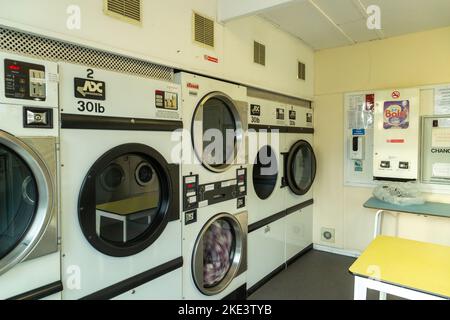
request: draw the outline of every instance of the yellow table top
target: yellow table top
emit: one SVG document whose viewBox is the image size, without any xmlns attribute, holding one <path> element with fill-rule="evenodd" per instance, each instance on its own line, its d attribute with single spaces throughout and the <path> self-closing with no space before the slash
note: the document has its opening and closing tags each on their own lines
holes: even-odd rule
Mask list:
<svg viewBox="0 0 450 320">
<path fill-rule="evenodd" d="M 419 291 L 446 298 L 450 298 L 450 247 L 392 237 L 380 236 L 374 240 L 364 252 L 349 269 L 353 275 L 368 278 L 395 285 Z"/>
<path fill-rule="evenodd" d="M 97 205 L 96 209 L 99 210 L 119 215 L 125 216 L 149 210 L 156 208 L 158 204 L 159 198 L 148 194 L 143 195 L 118 201 L 111 202 L 99 205 Z"/>
</svg>

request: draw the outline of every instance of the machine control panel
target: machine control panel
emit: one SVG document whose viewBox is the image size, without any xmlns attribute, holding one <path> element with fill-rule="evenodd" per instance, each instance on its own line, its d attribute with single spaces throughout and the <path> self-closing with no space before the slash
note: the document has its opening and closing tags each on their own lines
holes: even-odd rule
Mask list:
<svg viewBox="0 0 450 320">
<path fill-rule="evenodd" d="M 221 181 L 200 185 L 198 175 L 192 175 L 183 177 L 183 211 L 194 210 L 198 208 L 238 198 L 243 198 L 243 206 L 245 206 L 245 197 L 247 194 L 247 171 L 244 167 L 236 170 L 236 179 Z"/>
<path fill-rule="evenodd" d="M 5 59 L 4 61 L 5 79 L 4 77 L 5 94 L 6 98 L 21 99 L 27 100 L 44 101 L 46 100 L 46 75 L 45 66 L 41 65 L 23 62 L 15 60 Z"/>
<path fill-rule="evenodd" d="M 187 176 L 183 177 L 183 205 L 184 211 L 198 208 L 198 191 L 199 187 L 198 182 L 198 175 L 190 175 L 192 176 Z"/>
</svg>

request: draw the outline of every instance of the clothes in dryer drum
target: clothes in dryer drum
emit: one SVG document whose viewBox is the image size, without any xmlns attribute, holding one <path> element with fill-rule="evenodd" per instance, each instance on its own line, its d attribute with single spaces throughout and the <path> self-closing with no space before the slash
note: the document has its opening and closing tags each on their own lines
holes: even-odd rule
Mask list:
<svg viewBox="0 0 450 320">
<path fill-rule="evenodd" d="M 246 270 L 247 240 L 246 230 L 242 229 L 242 223 L 239 219 L 247 219 L 247 213 L 239 214 L 235 216 L 227 213 L 223 213 L 215 216 L 208 221 L 204 226 L 198 237 L 194 248 L 192 264 L 193 275 L 194 281 L 198 289 L 205 295 L 214 295 L 224 291 L 233 279 Z"/>
</svg>

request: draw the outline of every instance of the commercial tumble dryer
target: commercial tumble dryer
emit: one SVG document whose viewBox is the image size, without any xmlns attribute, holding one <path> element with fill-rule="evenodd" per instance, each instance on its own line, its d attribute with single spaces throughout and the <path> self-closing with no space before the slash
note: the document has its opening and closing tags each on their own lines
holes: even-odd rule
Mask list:
<svg viewBox="0 0 450 320">
<path fill-rule="evenodd" d="M 286 216 L 286 258 L 288 262 L 302 252 L 312 246 L 313 200 L 313 189 L 312 189 L 316 174 L 317 163 L 313 147 L 313 110 L 309 101 L 299 101 L 298 104 L 289 106 L 287 111 L 288 121 L 288 126 L 287 133 L 282 134 L 282 152 L 284 155 L 284 175 Z"/>
<path fill-rule="evenodd" d="M 285 261 L 285 191 L 282 187 L 284 167 L 283 158 L 281 154 L 281 134 L 287 131 L 286 105 L 272 100 L 258 98 L 258 91 L 249 89 L 249 121 L 248 146 L 249 164 L 248 203 L 249 225 L 248 248 L 248 284 L 250 292 L 254 291 L 265 277 L 284 265 Z"/>
<path fill-rule="evenodd" d="M 60 254 L 58 242 L 58 159 L 57 152 L 59 119 L 58 112 L 58 82 L 57 67 L 55 63 L 4 53 L 0 53 L 0 153 L 0 299 L 60 299 L 62 290 L 60 268 Z"/>
<path fill-rule="evenodd" d="M 61 152 L 62 250 L 62 273 L 64 281 L 63 299 L 181 299 L 182 265 L 179 183 L 180 177 L 180 160 L 173 151 L 181 144 L 174 137 L 174 131 L 182 128 L 179 85 L 173 83 L 70 64 L 60 64 L 61 98 Z"/>
<path fill-rule="evenodd" d="M 182 72 L 176 75 L 177 82 L 181 84 L 182 90 L 184 132 L 183 139 L 182 180 L 183 226 L 183 257 L 185 261 L 183 276 L 183 298 L 188 299 L 205 299 L 246 298 L 246 273 L 247 219 L 246 206 L 247 184 L 247 166 L 244 135 L 247 128 L 247 115 L 246 88 L 239 85 Z"/>
</svg>

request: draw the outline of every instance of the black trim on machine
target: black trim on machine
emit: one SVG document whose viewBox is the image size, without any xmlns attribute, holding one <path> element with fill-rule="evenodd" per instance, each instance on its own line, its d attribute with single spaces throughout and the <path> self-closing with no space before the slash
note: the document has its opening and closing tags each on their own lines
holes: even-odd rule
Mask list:
<svg viewBox="0 0 450 320">
<path fill-rule="evenodd" d="M 39 300 L 45 298 L 62 291 L 63 289 L 63 285 L 61 281 L 56 281 L 56 282 L 37 288 L 19 295 L 12 297 L 6 300 Z"/>
<path fill-rule="evenodd" d="M 312 199 L 306 201 L 291 207 L 287 209 L 286 210 L 286 216 L 291 214 L 297 212 L 297 211 L 312 205 L 314 204 L 314 200 Z"/>
<path fill-rule="evenodd" d="M 254 293 L 260 288 L 272 279 L 281 272 L 286 269 L 293 263 L 299 259 L 301 257 L 313 249 L 313 244 L 311 244 L 286 262 L 281 265 L 274 270 L 262 279 L 259 281 L 253 286 L 247 290 L 247 295 L 248 297 Z"/>
<path fill-rule="evenodd" d="M 248 229 L 248 233 L 250 233 L 264 227 L 265 226 L 269 224 L 279 220 L 285 217 L 286 215 L 286 211 L 284 210 L 280 212 L 268 217 L 264 219 L 249 225 Z"/>
<path fill-rule="evenodd" d="M 314 134 L 314 132 L 315 132 L 313 128 L 297 127 L 288 127 L 287 129 L 287 133 L 293 133 L 310 134 Z"/>
<path fill-rule="evenodd" d="M 113 285 L 98 291 L 82 298 L 79 300 L 108 300 L 120 295 L 167 274 L 180 268 L 183 266 L 183 261 L 182 256 L 173 260 L 158 266 L 154 268 L 132 277 Z"/>
<path fill-rule="evenodd" d="M 281 133 L 286 133 L 288 132 L 288 128 L 284 126 L 269 125 L 253 124 L 248 124 L 248 129 L 252 129 L 258 132 L 261 131 L 265 130 L 266 131 L 272 131 L 277 130 Z"/>
<path fill-rule="evenodd" d="M 416 179 L 410 179 L 392 178 L 376 177 L 372 178 L 376 181 L 380 181 L 395 182 L 414 182 L 418 180 Z"/>
<path fill-rule="evenodd" d="M 222 299 L 221 300 L 227 301 L 246 300 L 247 298 L 247 285 L 245 284 L 243 285 Z"/>
<path fill-rule="evenodd" d="M 136 131 L 163 131 L 168 132 L 183 128 L 183 124 L 182 121 L 165 120 L 145 119 L 120 117 L 110 117 L 86 115 L 66 114 L 62 113 L 61 116 L 61 129 L 81 129 L 88 130 L 86 129 L 99 130 L 113 130 Z"/>
</svg>

